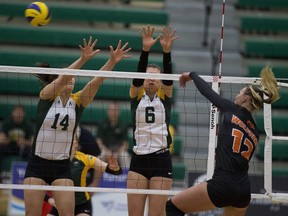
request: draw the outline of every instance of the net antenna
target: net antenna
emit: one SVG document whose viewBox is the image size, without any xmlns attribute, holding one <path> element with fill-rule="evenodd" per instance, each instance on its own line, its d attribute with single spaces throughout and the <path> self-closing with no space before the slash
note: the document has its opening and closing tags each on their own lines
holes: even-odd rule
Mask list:
<svg viewBox="0 0 288 216">
<path fill-rule="evenodd" d="M 215 162 L 215 149 L 217 146 L 218 127 L 219 119 L 219 111 L 217 107 L 213 104 L 211 103 L 210 113 L 210 117 L 209 138 L 208 156 L 207 163 L 207 180 L 212 178 L 214 172 Z M 213 76 L 212 87 L 213 90 L 219 94 L 220 94 L 220 82 L 222 71 L 222 57 L 223 51 L 224 31 L 224 25 L 225 5 L 225 0 L 223 0 L 222 3 L 222 13 L 221 34 L 220 44 L 219 63 L 219 68 L 218 75 Z"/>
</svg>

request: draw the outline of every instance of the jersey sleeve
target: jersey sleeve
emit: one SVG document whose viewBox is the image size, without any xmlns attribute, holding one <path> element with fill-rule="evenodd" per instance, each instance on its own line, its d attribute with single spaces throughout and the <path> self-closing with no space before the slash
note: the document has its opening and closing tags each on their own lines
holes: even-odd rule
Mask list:
<svg viewBox="0 0 288 216">
<path fill-rule="evenodd" d="M 144 51 L 142 50 L 138 63 L 138 66 L 137 71 L 140 72 L 145 72 L 147 68 L 148 62 L 148 60 L 149 52 Z"/>
<path fill-rule="evenodd" d="M 76 151 L 75 156 L 76 158 L 80 160 L 84 163 L 85 167 L 89 167 L 90 168 L 94 167 L 97 159 L 96 157 L 91 155 L 82 153 L 83 152 Z"/>
<path fill-rule="evenodd" d="M 163 51 L 163 73 L 166 74 L 172 74 L 172 63 L 171 55 L 170 51 L 169 53 L 164 53 Z M 173 85 L 173 80 L 162 80 L 162 83 L 165 85 L 169 86 Z"/>
<path fill-rule="evenodd" d="M 70 96 L 76 103 L 79 108 L 81 104 L 80 96 L 80 92 L 82 91 L 79 91 L 74 94 L 70 94 L 72 95 Z"/>
<path fill-rule="evenodd" d="M 211 86 L 209 86 L 207 82 L 206 82 L 199 76 L 194 72 L 191 72 L 189 75 L 194 82 L 197 88 L 203 96 L 204 96 L 212 103 L 222 111 L 229 111 L 234 109 L 236 105 L 235 104 L 235 103 L 229 100 L 223 98 L 212 89 Z"/>
</svg>

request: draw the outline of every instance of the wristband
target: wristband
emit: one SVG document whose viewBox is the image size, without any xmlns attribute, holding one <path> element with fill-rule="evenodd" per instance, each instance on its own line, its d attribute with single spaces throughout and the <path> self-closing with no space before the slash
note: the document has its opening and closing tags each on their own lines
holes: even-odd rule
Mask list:
<svg viewBox="0 0 288 216">
<path fill-rule="evenodd" d="M 119 169 L 116 171 L 110 169 L 109 166 L 110 165 L 107 165 L 105 171 L 106 172 L 110 174 L 117 175 L 123 174 L 122 173 L 122 169 L 119 165 Z"/>
</svg>

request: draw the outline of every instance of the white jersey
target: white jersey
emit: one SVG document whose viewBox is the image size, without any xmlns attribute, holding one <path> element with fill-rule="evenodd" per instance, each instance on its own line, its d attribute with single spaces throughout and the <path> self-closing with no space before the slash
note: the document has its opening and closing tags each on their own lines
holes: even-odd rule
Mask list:
<svg viewBox="0 0 288 216">
<path fill-rule="evenodd" d="M 133 119 L 132 120 L 134 128 L 134 138 L 135 144 L 133 150 L 136 154 L 140 155 L 152 153 L 165 148 L 169 147 L 171 138 L 168 129 L 170 117 L 171 103 L 171 99 L 164 96 L 164 94 L 162 99 L 160 94 L 155 94 L 153 100 L 150 100 L 149 96 L 144 93 L 140 98 L 138 95 L 138 98 L 131 101 L 131 107 Z"/>
<path fill-rule="evenodd" d="M 78 124 L 81 115 L 83 110 L 82 106 L 77 105 L 77 101 L 75 95 L 71 95 L 65 106 L 62 102 L 60 96 L 56 97 L 53 101 L 40 100 L 38 106 L 38 110 L 36 124 L 37 129 L 35 138 L 33 144 L 33 148 L 34 154 L 42 158 L 50 160 L 62 160 L 70 158 L 70 153 L 75 130 Z"/>
</svg>

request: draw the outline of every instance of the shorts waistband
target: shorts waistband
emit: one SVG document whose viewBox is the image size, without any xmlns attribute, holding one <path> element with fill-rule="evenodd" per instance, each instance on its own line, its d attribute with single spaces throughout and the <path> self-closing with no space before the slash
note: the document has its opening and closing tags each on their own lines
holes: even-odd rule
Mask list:
<svg viewBox="0 0 288 216">
<path fill-rule="evenodd" d="M 166 152 L 169 151 L 169 148 L 165 147 L 167 148 L 161 149 L 155 152 L 155 154 L 161 154 Z"/>
</svg>

